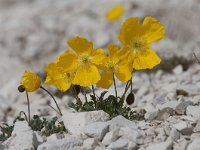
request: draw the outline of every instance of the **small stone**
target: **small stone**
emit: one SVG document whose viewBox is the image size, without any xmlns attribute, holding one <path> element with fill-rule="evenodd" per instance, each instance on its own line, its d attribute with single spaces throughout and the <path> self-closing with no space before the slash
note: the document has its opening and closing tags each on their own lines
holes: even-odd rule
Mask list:
<svg viewBox="0 0 200 150">
<path fill-rule="evenodd" d="M 110 144 L 107 148 L 107 150 L 128 150 L 129 141 L 128 141 L 124 139 L 121 138 L 116 141 Z"/>
<path fill-rule="evenodd" d="M 158 115 L 158 111 L 153 111 L 145 113 L 145 119 L 149 121 L 150 121 L 154 120 L 157 116 Z"/>
<path fill-rule="evenodd" d="M 196 132 L 200 132 L 200 118 L 197 122 L 197 123 L 193 131 Z"/>
<path fill-rule="evenodd" d="M 44 143 L 38 146 L 38 150 L 53 150 L 57 149 L 62 150 L 73 150 L 74 148 L 74 147 L 78 146 L 82 146 L 83 142 L 81 138 L 79 137 L 73 136 L 69 136 L 61 139 L 57 139 L 55 135 L 54 138 L 48 139 L 47 142 Z"/>
<path fill-rule="evenodd" d="M 97 122 L 89 124 L 84 127 L 84 132 L 87 136 L 91 137 L 96 138 L 99 140 L 103 140 L 102 139 L 108 131 L 109 130 L 109 126 L 108 125 L 106 122 Z"/>
<path fill-rule="evenodd" d="M 138 144 L 143 144 L 144 140 L 144 137 L 141 130 L 136 129 L 127 127 L 121 127 L 120 130 L 119 135 L 125 139 L 129 139 L 130 141 L 135 143 Z"/>
<path fill-rule="evenodd" d="M 105 135 L 102 141 L 103 144 L 106 145 L 106 146 L 115 141 L 119 138 L 119 128 L 115 128 L 117 129 L 112 130 Z"/>
<path fill-rule="evenodd" d="M 145 149 L 148 150 L 171 150 L 173 146 L 173 144 L 171 140 L 167 140 L 166 142 L 156 143 L 151 144 Z"/>
<path fill-rule="evenodd" d="M 176 114 L 181 115 L 185 115 L 186 114 L 186 110 L 188 106 L 194 104 L 190 101 L 186 101 L 182 102 L 176 107 L 175 112 Z"/>
<path fill-rule="evenodd" d="M 69 112 L 63 115 L 63 120 L 65 127 L 68 131 L 68 132 L 72 134 L 79 135 L 83 134 L 83 130 L 86 125 L 94 122 L 98 122 L 105 121 L 109 119 L 109 115 L 103 111 L 101 110 L 97 111 L 85 112 L 74 113 L 71 113 Z"/>
<path fill-rule="evenodd" d="M 179 65 L 173 69 L 173 73 L 176 75 L 180 75 L 183 71 L 183 69 L 182 65 Z"/>
<path fill-rule="evenodd" d="M 200 138 L 196 138 L 198 139 L 195 139 L 188 145 L 187 150 L 199 150 L 200 148 L 199 144 L 200 142 Z"/>
<path fill-rule="evenodd" d="M 188 96 L 189 95 L 188 92 L 187 92 L 183 90 L 178 90 L 177 88 L 176 93 L 176 95 L 179 96 L 180 95 L 184 96 Z"/>
<path fill-rule="evenodd" d="M 178 129 L 172 128 L 170 132 L 170 137 L 171 137 L 173 141 L 177 141 L 180 137 L 180 133 L 176 130 Z"/>
<path fill-rule="evenodd" d="M 189 140 L 188 142 L 185 138 L 183 138 L 179 139 L 176 143 L 175 141 L 174 144 L 173 149 L 176 150 L 186 150 L 186 148 L 188 144 Z"/>
<path fill-rule="evenodd" d="M 193 96 L 198 95 L 199 91 L 198 89 L 200 89 L 196 86 L 198 85 L 192 84 L 187 84 L 185 85 L 181 85 L 177 87 L 177 90 L 182 90 L 188 93 L 188 95 Z"/>
<path fill-rule="evenodd" d="M 166 120 L 168 118 L 172 115 L 174 114 L 174 110 L 172 108 L 168 107 L 165 108 L 158 112 L 157 118 L 156 119 L 160 121 Z"/>
<path fill-rule="evenodd" d="M 88 150 L 94 150 L 97 145 L 98 145 L 98 141 L 94 138 L 89 138 L 85 140 L 84 140 L 83 144 L 83 148 L 87 149 Z"/>
<path fill-rule="evenodd" d="M 109 127 L 109 129 L 110 131 L 114 129 L 122 127 L 126 127 L 137 128 L 136 123 L 133 121 L 131 121 L 127 119 L 120 115 L 116 117 L 111 120 L 108 121 Z"/>
<path fill-rule="evenodd" d="M 193 117 L 197 120 L 200 118 L 200 106 L 188 106 L 186 110 L 186 114 L 189 115 Z"/>
<path fill-rule="evenodd" d="M 192 128 L 191 124 L 187 123 L 189 122 L 182 121 L 178 123 L 173 126 L 175 128 L 184 135 L 191 135 L 193 132 L 193 126 Z"/>
</svg>

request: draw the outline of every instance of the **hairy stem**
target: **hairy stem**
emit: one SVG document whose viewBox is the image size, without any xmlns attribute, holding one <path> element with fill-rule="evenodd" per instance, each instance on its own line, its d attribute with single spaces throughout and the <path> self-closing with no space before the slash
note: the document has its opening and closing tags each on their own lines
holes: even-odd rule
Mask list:
<svg viewBox="0 0 200 150">
<path fill-rule="evenodd" d="M 50 95 L 54 101 L 58 110 L 60 115 L 62 116 L 62 113 L 54 97 L 48 90 L 41 86 L 40 88 L 42 89 Z"/>
<path fill-rule="evenodd" d="M 30 103 L 28 94 L 27 90 L 25 90 L 26 92 L 27 101 L 28 109 L 28 122 L 30 125 Z"/>
<path fill-rule="evenodd" d="M 113 78 L 115 90 L 116 100 L 118 97 L 117 90 L 116 83 L 114 75 L 114 72 L 113 74 Z"/>
</svg>

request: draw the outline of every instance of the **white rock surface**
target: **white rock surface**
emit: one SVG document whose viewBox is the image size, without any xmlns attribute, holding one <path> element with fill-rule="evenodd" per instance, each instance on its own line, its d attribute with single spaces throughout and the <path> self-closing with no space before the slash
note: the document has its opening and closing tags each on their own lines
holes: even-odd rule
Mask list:
<svg viewBox="0 0 200 150">
<path fill-rule="evenodd" d="M 200 106 L 188 106 L 186 110 L 186 114 L 189 115 L 193 117 L 197 120 L 200 118 Z"/>
<path fill-rule="evenodd" d="M 113 130 L 112 130 L 105 135 L 102 141 L 103 144 L 106 145 L 106 146 L 115 141 L 119 138 L 119 130 L 121 129 L 117 128 Z"/>
<path fill-rule="evenodd" d="M 121 127 L 119 133 L 119 135 L 125 139 L 129 139 L 131 141 L 136 143 L 137 144 L 143 144 L 144 138 L 142 133 L 143 132 L 137 129 L 126 127 Z"/>
<path fill-rule="evenodd" d="M 192 141 L 193 142 L 189 144 L 187 148 L 187 150 L 198 150 L 200 147 L 199 148 L 200 139 L 195 139 Z"/>
<path fill-rule="evenodd" d="M 111 120 L 108 121 L 109 126 L 109 130 L 111 130 L 121 127 L 126 127 L 137 128 L 136 123 L 133 121 L 131 121 L 127 119 L 120 115 L 116 117 Z"/>
<path fill-rule="evenodd" d="M 84 140 L 83 144 L 83 148 L 89 150 L 94 150 L 97 145 L 99 145 L 97 140 L 94 138 L 89 138 L 85 140 Z"/>
<path fill-rule="evenodd" d="M 82 139 L 80 137 L 74 136 L 68 136 L 61 139 L 57 139 L 55 135 L 53 138 L 50 138 L 47 140 L 48 141 L 38 146 L 38 150 L 57 150 L 55 149 L 64 150 L 73 150 L 73 148 L 77 146 L 81 146 L 83 143 Z"/>
<path fill-rule="evenodd" d="M 111 143 L 107 148 L 109 150 L 123 150 L 121 149 L 125 150 L 128 150 L 129 141 L 125 139 L 121 138 L 116 141 Z"/>
<path fill-rule="evenodd" d="M 171 140 L 167 140 L 169 141 L 158 143 L 151 144 L 145 149 L 148 150 L 158 150 L 156 149 L 165 150 L 171 150 L 173 145 L 172 141 Z"/>
<path fill-rule="evenodd" d="M 29 124 L 25 121 L 17 121 L 15 124 L 14 129 L 12 133 L 12 136 L 6 140 L 3 144 L 4 146 L 10 150 L 34 150 L 37 143 L 36 135 L 34 133 L 30 128 L 28 125 Z"/>
<path fill-rule="evenodd" d="M 102 122 L 93 122 L 95 123 L 91 123 L 85 126 L 84 128 L 84 132 L 87 136 L 95 138 L 101 141 L 107 132 L 108 132 L 109 128 L 108 123 Z"/>
<path fill-rule="evenodd" d="M 63 120 L 65 127 L 70 133 L 79 135 L 82 134 L 83 134 L 83 130 L 86 125 L 94 122 L 98 122 L 105 121 L 109 119 L 109 115 L 103 111 L 91 111 L 93 112 L 88 112 L 72 113 L 68 113 L 63 116 Z"/>
</svg>

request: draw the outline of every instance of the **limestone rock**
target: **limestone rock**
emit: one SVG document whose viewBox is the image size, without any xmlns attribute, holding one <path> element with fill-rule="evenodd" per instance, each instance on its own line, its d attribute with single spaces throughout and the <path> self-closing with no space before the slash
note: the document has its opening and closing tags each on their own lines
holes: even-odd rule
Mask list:
<svg viewBox="0 0 200 150">
<path fill-rule="evenodd" d="M 66 129 L 72 134 L 76 134 L 78 135 L 83 134 L 83 130 L 86 125 L 94 122 L 98 122 L 105 121 L 109 119 L 109 115 L 103 111 L 99 110 L 101 111 L 82 112 L 76 113 L 67 113 L 63 115 L 63 121 Z"/>
<path fill-rule="evenodd" d="M 84 132 L 87 136 L 91 137 L 96 138 L 99 140 L 103 140 L 102 139 L 104 136 L 108 131 L 109 127 L 107 123 L 105 122 L 93 122 L 95 123 L 91 123 L 85 126 L 84 128 Z"/>
<path fill-rule="evenodd" d="M 38 146 L 38 150 L 53 150 L 57 149 L 62 150 L 73 150 L 73 148 L 77 146 L 81 146 L 83 143 L 82 139 L 80 137 L 72 136 L 68 136 L 64 138 L 60 139 L 57 139 L 56 136 L 53 137 L 47 140 L 48 141 Z"/>
<path fill-rule="evenodd" d="M 28 125 L 29 124 L 25 121 L 19 121 L 15 123 L 13 132 L 12 133 L 11 137 L 6 140 L 3 144 L 4 146 L 10 150 L 34 150 L 38 142 L 37 141 L 36 137 L 34 133 Z"/>
</svg>

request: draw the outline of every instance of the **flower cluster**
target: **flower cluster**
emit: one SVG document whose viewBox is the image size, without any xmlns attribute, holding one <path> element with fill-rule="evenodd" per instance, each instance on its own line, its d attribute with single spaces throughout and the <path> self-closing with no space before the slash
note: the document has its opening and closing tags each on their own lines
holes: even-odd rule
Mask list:
<svg viewBox="0 0 200 150">
<path fill-rule="evenodd" d="M 114 81 L 116 99 L 118 99 L 116 87 L 115 78 L 116 78 L 122 82 L 127 82 L 127 85 L 131 86 L 131 92 L 128 98 L 131 104 L 134 100 L 134 96 L 132 92 L 132 74 L 133 70 L 151 69 L 157 65 L 161 62 L 161 60 L 155 51 L 151 48 L 151 44 L 163 38 L 165 34 L 165 30 L 161 23 L 154 18 L 150 17 L 145 18 L 141 25 L 139 18 L 133 17 L 125 20 L 120 30 L 118 38 L 121 43 L 122 47 L 121 48 L 115 44 L 108 44 L 108 54 L 101 48 L 94 48 L 93 43 L 82 37 L 76 36 L 68 40 L 67 43 L 71 49 L 66 51 L 62 54 L 56 58 L 55 62 L 52 62 L 43 68 L 47 74 L 45 84 L 49 85 L 53 85 L 61 91 L 66 91 L 72 86 L 74 90 L 76 85 L 84 87 L 87 86 L 92 86 L 93 91 L 93 95 L 95 96 L 94 89 L 93 85 L 103 88 L 109 89 Z M 40 88 L 47 92 L 53 99 L 56 104 L 57 110 L 54 108 L 61 116 L 62 114 L 56 101 L 52 95 L 41 85 L 41 80 L 36 74 L 29 71 L 25 71 L 21 81 L 21 85 L 19 87 L 20 92 L 26 91 L 26 92 L 32 92 Z M 80 100 L 76 92 L 75 93 L 78 104 L 82 105 Z M 29 121 L 30 119 L 30 107 L 29 109 Z M 126 86 L 125 91 L 129 90 Z M 87 102 L 87 98 L 85 95 L 86 100 Z M 28 102 L 29 105 L 29 99 Z"/>
<path fill-rule="evenodd" d="M 108 56 L 102 48 L 94 48 L 93 43 L 82 37 L 76 36 L 70 39 L 67 43 L 72 50 L 67 50 L 61 55 L 57 57 L 56 61 L 49 64 L 44 69 L 47 73 L 45 84 L 49 85 L 53 85 L 57 87 L 60 91 L 65 91 L 69 89 L 71 85 L 90 86 L 96 84 L 96 86 L 108 89 L 112 84 L 115 75 L 121 82 L 126 82 L 131 79 L 133 70 L 150 69 L 159 64 L 161 60 L 154 50 L 153 51 L 150 44 L 159 40 L 164 37 L 165 32 L 164 28 L 160 22 L 154 18 L 150 17 L 146 17 L 141 26 L 139 18 L 128 18 L 123 24 L 120 30 L 119 36 L 119 40 L 122 44 L 122 48 L 115 44 L 110 44 L 108 47 Z M 28 92 L 31 92 L 35 90 L 40 87 L 41 81 L 37 76 L 30 72 L 26 71 L 22 78 L 21 84 L 25 87 Z"/>
</svg>

